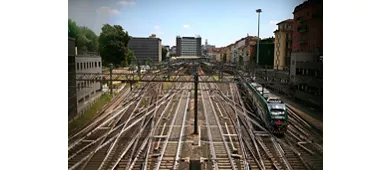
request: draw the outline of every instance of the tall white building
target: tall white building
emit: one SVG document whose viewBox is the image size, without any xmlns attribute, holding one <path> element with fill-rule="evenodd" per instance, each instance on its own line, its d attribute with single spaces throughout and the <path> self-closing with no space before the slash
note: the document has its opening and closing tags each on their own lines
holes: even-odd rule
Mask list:
<svg viewBox="0 0 390 170">
<path fill-rule="evenodd" d="M 179 56 L 196 56 L 200 57 L 201 55 L 201 37 L 183 37 L 177 36 L 176 41 L 176 54 Z"/>
</svg>

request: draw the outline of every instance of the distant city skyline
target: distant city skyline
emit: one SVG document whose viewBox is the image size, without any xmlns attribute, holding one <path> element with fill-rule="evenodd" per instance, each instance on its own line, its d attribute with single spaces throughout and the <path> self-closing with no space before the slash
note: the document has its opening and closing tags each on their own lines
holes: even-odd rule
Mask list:
<svg viewBox="0 0 390 170">
<path fill-rule="evenodd" d="M 258 1 L 254 0 L 242 1 L 235 1 L 231 0 L 221 1 L 208 1 L 204 0 L 183 2 L 179 0 L 158 1 L 144 0 L 140 1 L 134 0 L 125 1 L 121 0 L 104 1 L 86 0 L 69 0 L 68 14 L 68 18 L 73 20 L 80 26 L 86 26 L 90 28 L 98 35 L 100 34 L 102 25 L 107 23 L 111 25 L 120 25 L 128 32 L 130 36 L 139 37 L 149 37 L 152 33 L 162 40 L 162 44 L 171 46 L 175 46 L 176 42 L 176 36 L 186 36 L 193 37 L 197 35 L 202 36 L 202 45 L 207 38 L 209 44 L 219 47 L 226 46 L 248 35 L 253 36 L 257 36 L 257 13 L 254 11 L 259 8 L 263 11 L 260 15 L 260 37 L 265 38 L 272 37 L 277 26 L 276 24 L 286 19 L 293 18 L 292 12 L 296 6 L 303 2 L 303 0 L 280 0 Z"/>
</svg>

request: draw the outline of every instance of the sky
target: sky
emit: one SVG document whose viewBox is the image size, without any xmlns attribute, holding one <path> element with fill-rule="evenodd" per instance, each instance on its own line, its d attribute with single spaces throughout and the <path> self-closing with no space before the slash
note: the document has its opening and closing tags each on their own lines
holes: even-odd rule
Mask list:
<svg viewBox="0 0 390 170">
<path fill-rule="evenodd" d="M 260 15 L 260 37 L 263 38 L 274 36 L 273 32 L 277 27 L 276 23 L 293 17 L 292 13 L 295 7 L 303 2 L 303 0 L 202 0 L 100 0 L 68 0 L 68 18 L 73 20 L 80 26 L 86 26 L 90 28 L 98 35 L 100 34 L 102 25 L 107 23 L 111 25 L 120 25 L 133 37 L 147 37 L 154 34 L 162 40 L 162 44 L 172 46 L 176 44 L 176 36 L 189 36 L 193 37 L 197 35 L 202 36 L 202 45 L 207 38 L 208 44 L 224 47 L 248 35 L 257 36 L 257 24 L 258 14 L 254 11 L 259 8 L 263 11 Z"/>
</svg>

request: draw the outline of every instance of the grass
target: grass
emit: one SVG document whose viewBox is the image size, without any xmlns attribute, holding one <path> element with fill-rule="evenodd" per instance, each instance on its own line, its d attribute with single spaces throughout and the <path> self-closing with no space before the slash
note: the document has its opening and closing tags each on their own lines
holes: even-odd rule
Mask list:
<svg viewBox="0 0 390 170">
<path fill-rule="evenodd" d="M 164 90 L 165 89 L 169 89 L 172 85 L 172 83 L 170 82 L 164 82 L 163 85 Z"/>
<path fill-rule="evenodd" d="M 143 98 L 140 104 L 146 106 L 147 102 L 147 101 L 144 97 L 144 100 Z"/>
<path fill-rule="evenodd" d="M 112 100 L 112 96 L 108 94 L 102 94 L 102 96 L 89 108 L 87 112 L 82 115 L 75 120 L 68 124 L 68 133 L 80 128 L 92 120 L 100 109 L 107 103 Z"/>
<path fill-rule="evenodd" d="M 217 81 L 219 80 L 219 76 L 215 75 L 211 76 Z"/>
</svg>

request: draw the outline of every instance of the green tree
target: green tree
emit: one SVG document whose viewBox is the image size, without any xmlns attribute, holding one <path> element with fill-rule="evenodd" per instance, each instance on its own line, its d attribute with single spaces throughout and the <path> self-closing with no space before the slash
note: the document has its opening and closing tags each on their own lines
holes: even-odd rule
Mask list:
<svg viewBox="0 0 390 170">
<path fill-rule="evenodd" d="M 151 64 L 153 60 L 149 57 L 145 59 L 145 65 Z"/>
<path fill-rule="evenodd" d="M 104 66 L 105 65 L 109 65 L 107 64 L 112 63 L 117 66 L 121 64 L 126 58 L 128 51 L 127 45 L 130 39 L 128 32 L 123 30 L 122 26 L 118 25 L 114 25 L 112 26 L 108 24 L 104 24 L 102 28 L 102 31 L 99 37 L 99 51 L 103 61 Z"/>
<path fill-rule="evenodd" d="M 162 48 L 162 61 L 165 61 L 167 52 L 168 52 L 166 48 Z"/>
<path fill-rule="evenodd" d="M 87 51 L 93 52 L 97 52 L 99 47 L 99 42 L 98 37 L 90 28 L 83 26 L 84 27 L 79 27 L 80 29 L 80 33 L 78 37 L 80 43 L 83 43 L 79 45 L 79 46 L 87 49 Z"/>
<path fill-rule="evenodd" d="M 76 46 L 78 47 L 78 51 L 81 52 L 97 52 L 99 47 L 99 42 L 98 37 L 92 30 L 87 27 L 83 26 L 82 27 L 78 26 L 77 26 L 76 22 L 75 22 L 70 19 L 68 19 L 68 36 L 76 39 Z"/>
<path fill-rule="evenodd" d="M 76 23 L 77 22 L 75 22 L 70 19 L 68 19 L 68 37 L 77 38 L 78 35 L 80 30 L 79 29 Z"/>
<path fill-rule="evenodd" d="M 130 50 L 128 48 L 124 59 L 121 63 L 122 68 L 123 67 L 126 67 L 132 64 L 134 64 L 135 58 L 134 53 Z"/>
<path fill-rule="evenodd" d="M 129 64 L 133 65 L 134 63 L 135 65 L 136 59 L 136 58 L 133 52 L 134 51 L 132 51 L 128 49 L 127 56 L 127 58 L 129 62 Z"/>
</svg>

